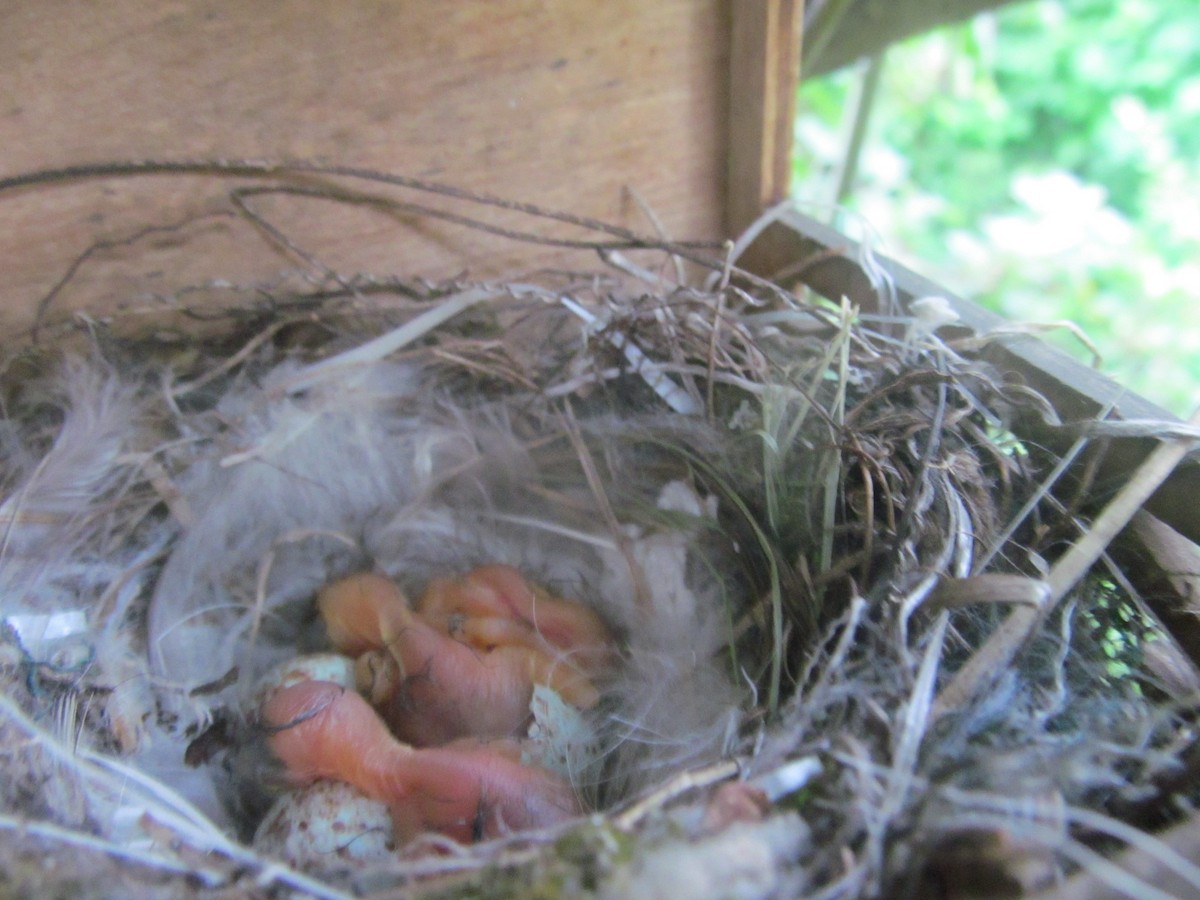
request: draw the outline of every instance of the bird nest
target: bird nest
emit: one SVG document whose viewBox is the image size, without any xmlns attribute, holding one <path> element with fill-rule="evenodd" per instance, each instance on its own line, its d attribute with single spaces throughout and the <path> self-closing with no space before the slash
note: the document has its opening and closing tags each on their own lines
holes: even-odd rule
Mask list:
<svg viewBox="0 0 1200 900">
<path fill-rule="evenodd" d="M 1104 855 L 1132 843 L 1187 879 L 1196 871 L 1129 822 L 1168 821 L 1188 807 L 1193 703 L 1172 700 L 1150 662 L 1172 645 L 1100 559 L 1108 510 L 1091 526 L 1052 495 L 1053 464 L 1009 431 L 1016 411 L 1052 415 L 1046 402 L 937 332 L 953 316 L 937 297 L 899 309 L 868 315 L 739 271 L 740 250 L 688 244 L 382 175 L 377 180 L 478 206 L 471 216 L 405 202 L 402 210 L 508 239 L 579 248 L 579 268 L 489 282 L 335 273 L 273 225 L 271 235 L 309 263 L 266 284 L 197 283 L 154 312 L 38 321 L 37 333 L 8 340 L 0 433 L 2 670 L 2 872 L 19 894 L 40 885 L 97 895 L 307 894 L 324 897 L 460 892 L 474 896 L 914 896 L 1035 892 L 1083 867 L 1126 891 L 1140 888 Z M 583 672 L 536 618 L 452 610 L 449 640 L 471 625 L 499 628 L 544 665 L 507 695 L 531 698 L 518 726 L 498 737 L 525 748 L 487 810 L 483 790 L 455 825 L 419 812 L 421 786 L 394 797 L 327 771 L 295 810 L 302 772 L 280 762 L 280 733 L 319 721 L 323 708 L 272 720 L 262 703 L 298 659 L 354 667 L 316 597 L 334 580 L 372 572 L 410 598 L 496 565 L 604 623 L 606 665 L 583 673 L 596 694 L 581 701 L 545 670 Z M 41 175 L 4 184 L 184 171 L 292 184 L 298 175 L 357 176 L 346 170 L 223 164 L 112 167 Z M 575 806 L 540 816 L 526 779 L 556 766 Z M 488 223 L 494 208 L 594 233 L 570 239 Z M 411 685 L 423 675 L 379 634 L 371 650 Z M 339 186 L 325 198 L 381 206 L 400 202 Z M 406 624 L 398 632 L 430 623 L 425 607 L 402 601 Z M 432 738 L 421 752 L 434 769 L 451 749 Z M 483 779 L 492 757 L 445 777 Z"/>
</svg>

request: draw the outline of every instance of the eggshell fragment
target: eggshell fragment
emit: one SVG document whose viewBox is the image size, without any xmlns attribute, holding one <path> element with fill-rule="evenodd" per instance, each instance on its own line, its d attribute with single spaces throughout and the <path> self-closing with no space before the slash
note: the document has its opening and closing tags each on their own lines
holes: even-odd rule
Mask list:
<svg viewBox="0 0 1200 900">
<path fill-rule="evenodd" d="M 576 784 L 590 784 L 596 780 L 603 758 L 603 747 L 594 730 L 578 709 L 564 701 L 555 691 L 544 685 L 536 685 L 533 690 L 530 708 L 533 718 L 527 738 L 521 742 L 521 762 L 543 768 L 556 773 Z"/>
<path fill-rule="evenodd" d="M 254 836 L 253 846 L 258 851 L 309 871 L 326 871 L 350 864 L 387 859 L 393 851 L 394 839 L 392 820 L 387 804 L 370 798 L 349 784 L 335 781 L 319 781 L 309 786 L 289 793 L 277 801 L 260 824 Z"/>
</svg>

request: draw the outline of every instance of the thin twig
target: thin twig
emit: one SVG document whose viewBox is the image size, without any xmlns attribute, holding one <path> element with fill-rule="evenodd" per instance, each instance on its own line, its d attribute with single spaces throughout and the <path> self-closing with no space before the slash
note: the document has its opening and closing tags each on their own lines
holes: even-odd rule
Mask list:
<svg viewBox="0 0 1200 900">
<path fill-rule="evenodd" d="M 621 831 L 630 831 L 648 816 L 665 807 L 668 803 L 693 790 L 708 787 L 737 776 L 741 770 L 740 762 L 729 759 L 701 769 L 681 772 L 651 793 L 611 818 L 612 825 Z"/>
<path fill-rule="evenodd" d="M 485 301 L 508 295 L 508 290 L 479 286 L 447 298 L 433 308 L 417 316 L 402 326 L 347 351 L 313 364 L 299 371 L 288 383 L 288 390 L 293 393 L 299 392 L 332 375 L 344 373 L 348 370 L 381 360 L 404 347 L 468 309 Z"/>
<path fill-rule="evenodd" d="M 171 397 L 177 399 L 210 383 L 242 363 L 256 350 L 295 320 L 287 318 L 282 318 L 269 325 L 244 344 L 238 351 L 222 361 L 219 365 L 193 380 L 179 384 L 171 390 Z"/>
<path fill-rule="evenodd" d="M 1190 451 L 1195 441 L 1191 439 L 1171 438 L 1159 445 L 1133 474 L 1127 484 L 1094 521 L 1088 534 L 1074 544 L 1054 566 L 1045 579 L 1050 589 L 1047 601 L 1042 607 L 1017 606 L 987 640 L 958 671 L 938 697 L 934 709 L 934 718 L 962 709 L 1005 670 L 1051 610 L 1087 572 L 1114 538 Z M 1189 422 L 1200 426 L 1200 409 Z"/>
</svg>

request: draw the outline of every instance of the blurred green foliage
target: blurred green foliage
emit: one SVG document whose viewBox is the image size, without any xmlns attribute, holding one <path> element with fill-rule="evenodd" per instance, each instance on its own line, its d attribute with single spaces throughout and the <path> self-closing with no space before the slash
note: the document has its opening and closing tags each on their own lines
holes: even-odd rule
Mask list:
<svg viewBox="0 0 1200 900">
<path fill-rule="evenodd" d="M 883 250 L 955 290 L 1016 319 L 1039 321 L 1070 319 L 1084 328 L 1101 349 L 1107 371 L 1124 384 L 1184 416 L 1200 403 L 1200 9 L 1195 0 L 1043 0 L 1012 6 L 890 49 L 854 188 L 844 203 L 883 235 Z M 830 203 L 858 72 L 845 71 L 802 85 L 797 126 L 797 198 L 820 207 Z"/>
</svg>

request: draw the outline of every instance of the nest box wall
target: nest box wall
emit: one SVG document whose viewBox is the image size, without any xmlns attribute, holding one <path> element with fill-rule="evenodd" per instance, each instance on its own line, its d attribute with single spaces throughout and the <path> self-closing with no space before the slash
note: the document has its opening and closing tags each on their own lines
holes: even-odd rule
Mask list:
<svg viewBox="0 0 1200 900">
<path fill-rule="evenodd" d="M 270 4 L 120 0 L 99 6 L 78 0 L 53 0 L 10 9 L 0 36 L 7 71 L 0 108 L 0 176 L 101 160 L 209 158 L 302 158 L 403 173 L 653 231 L 628 189 L 636 190 L 675 238 L 722 239 L 785 189 L 801 2 L 702 0 L 585 2 Z M 169 303 L 173 291 L 214 277 L 249 283 L 300 263 L 231 215 L 224 186 L 207 177 L 141 178 L 80 183 L 7 194 L 0 207 L 1 335 L 24 334 L 59 280 L 85 252 L 89 255 L 45 312 L 58 319 L 83 306 L 93 315 L 141 302 Z M 483 278 L 554 264 L 557 251 L 431 225 L 405 229 L 380 212 L 320 200 L 273 195 L 252 197 L 253 206 L 300 247 L 318 248 L 321 263 L 344 273 L 369 272 L 444 278 L 463 272 Z"/>
</svg>

